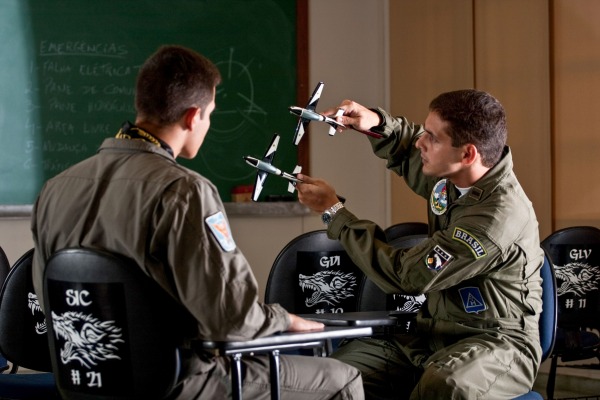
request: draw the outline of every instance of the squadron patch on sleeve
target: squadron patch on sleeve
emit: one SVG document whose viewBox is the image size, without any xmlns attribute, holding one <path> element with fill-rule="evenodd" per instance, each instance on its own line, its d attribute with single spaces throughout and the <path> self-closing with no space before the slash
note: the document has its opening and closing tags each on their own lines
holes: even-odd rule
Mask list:
<svg viewBox="0 0 600 400">
<path fill-rule="evenodd" d="M 447 265 L 452 261 L 454 257 L 438 245 L 436 245 L 428 255 L 425 259 L 426 267 L 432 270 L 438 271 Z"/>
<path fill-rule="evenodd" d="M 228 222 L 225 217 L 222 211 L 220 211 L 215 214 L 206 218 L 205 221 L 208 226 L 221 247 L 224 251 L 228 252 L 234 250 L 236 247 L 236 245 L 231 234 L 230 228 Z"/>
<path fill-rule="evenodd" d="M 464 309 L 468 313 L 478 313 L 487 309 L 487 306 L 480 291 L 478 287 L 466 287 L 459 289 L 459 294 L 460 294 Z"/>
<path fill-rule="evenodd" d="M 487 255 L 487 252 L 478 239 L 467 231 L 457 226 L 454 230 L 452 238 L 466 245 L 471 250 L 477 260 Z"/>
</svg>

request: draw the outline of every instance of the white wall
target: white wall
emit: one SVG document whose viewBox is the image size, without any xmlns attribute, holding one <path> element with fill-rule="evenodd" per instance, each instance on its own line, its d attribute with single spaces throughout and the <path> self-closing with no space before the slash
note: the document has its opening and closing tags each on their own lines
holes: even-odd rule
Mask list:
<svg viewBox="0 0 600 400">
<path fill-rule="evenodd" d="M 317 109 L 335 105 L 348 97 L 369 106 L 387 106 L 387 6 L 387 0 L 377 0 L 368 3 L 362 0 L 309 0 L 309 87 L 311 92 L 318 81 L 325 81 L 325 88 Z M 311 128 L 311 144 L 310 149 L 311 175 L 323 178 L 331 182 L 340 194 L 347 198 L 346 206 L 359 217 L 373 220 L 385 227 L 389 222 L 388 177 L 383 163 L 372 155 L 368 142 L 361 134 L 351 131 L 331 137 L 327 135 L 327 124 L 312 123 Z M 277 217 L 254 217 L 231 215 L 230 220 L 235 239 L 252 266 L 263 293 L 270 268 L 279 251 L 292 239 L 304 232 L 323 228 L 319 215 L 314 214 L 307 216 Z M 28 218 L 14 219 L 0 219 L 0 245 L 5 251 L 11 263 L 33 246 Z"/>
<path fill-rule="evenodd" d="M 5 252 L 11 264 L 13 264 L 20 256 L 33 247 L 33 242 L 31 237 L 30 224 L 30 219 L 22 217 L 20 218 L 0 218 L 0 245 Z"/>
<path fill-rule="evenodd" d="M 326 83 L 317 109 L 335 106 L 345 99 L 350 99 L 370 107 L 382 106 L 387 109 L 389 103 L 387 18 L 388 10 L 388 0 L 365 1 L 361 0 L 309 0 L 309 79 L 311 90 L 319 80 Z M 389 180 L 384 162 L 373 155 L 365 135 L 350 130 L 332 137 L 327 135 L 328 126 L 324 124 L 311 124 L 311 175 L 326 179 L 336 188 L 337 192 L 347 198 L 346 206 L 359 217 L 372 220 L 386 227 L 389 221 L 387 188 Z"/>
</svg>

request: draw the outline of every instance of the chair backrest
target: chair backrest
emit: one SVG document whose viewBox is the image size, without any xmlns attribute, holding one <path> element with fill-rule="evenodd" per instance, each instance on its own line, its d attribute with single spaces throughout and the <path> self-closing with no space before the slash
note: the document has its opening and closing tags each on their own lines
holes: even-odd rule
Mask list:
<svg viewBox="0 0 600 400">
<path fill-rule="evenodd" d="M 278 303 L 290 312 L 302 314 L 357 311 L 357 299 L 359 290 L 364 274 L 351 260 L 339 241 L 329 239 L 325 230 L 318 230 L 303 234 L 293 239 L 280 251 L 273 264 L 266 284 L 265 303 Z"/>
<path fill-rule="evenodd" d="M 428 235 L 428 224 L 423 222 L 402 222 L 390 226 L 383 230 L 388 241 L 389 242 L 396 238 L 411 235 Z"/>
<path fill-rule="evenodd" d="M 46 321 L 33 288 L 32 273 L 32 265 L 33 249 L 27 252 L 15 262 L 8 275 L 0 292 L 0 352 L 10 361 L 19 366 L 38 371 L 51 371 L 51 366 L 48 346 Z"/>
<path fill-rule="evenodd" d="M 0 288 L 1 288 L 6 278 L 10 269 L 10 265 L 5 253 L 4 251 L 0 246 Z M 8 363 L 5 357 L 0 353 L 0 372 L 1 372 L 9 368 Z"/>
<path fill-rule="evenodd" d="M 173 389 L 178 377 L 180 364 L 178 347 L 184 335 L 181 321 L 185 318 L 191 318 L 154 280 L 150 278 L 132 261 L 104 251 L 85 249 L 65 249 L 57 252 L 47 261 L 44 277 L 44 307 L 48 319 L 50 351 L 53 369 L 60 393 L 65 399 L 104 399 L 163 398 Z"/>
<path fill-rule="evenodd" d="M 540 271 L 542 279 L 542 305 L 543 307 L 539 322 L 540 332 L 540 340 L 542 351 L 542 361 L 546 360 L 552 352 L 556 338 L 557 316 L 557 286 L 554 272 L 554 268 L 550 259 L 546 253 L 544 256 L 544 263 Z"/>
<path fill-rule="evenodd" d="M 589 226 L 577 226 L 559 230 L 551 234 L 541 242 L 553 264 L 557 283 L 558 315 L 558 327 L 577 330 L 581 328 L 600 328 L 598 317 L 600 313 L 600 229 Z"/>
<path fill-rule="evenodd" d="M 10 270 L 10 264 L 8 259 L 3 249 L 0 246 L 0 287 L 1 287 L 7 276 Z"/>
</svg>

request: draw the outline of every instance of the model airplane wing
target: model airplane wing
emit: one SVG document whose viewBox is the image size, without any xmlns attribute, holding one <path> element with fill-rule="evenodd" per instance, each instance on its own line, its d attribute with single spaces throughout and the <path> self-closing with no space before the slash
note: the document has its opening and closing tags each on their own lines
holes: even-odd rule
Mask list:
<svg viewBox="0 0 600 400">
<path fill-rule="evenodd" d="M 264 182 L 265 182 L 269 174 L 268 172 L 262 170 L 258 170 L 257 173 L 255 184 L 252 196 L 253 201 L 257 201 L 264 186 Z M 275 134 L 270 145 L 265 154 L 262 161 L 268 164 L 272 164 L 273 159 L 277 149 L 280 137 L 279 135 Z"/>
<path fill-rule="evenodd" d="M 311 111 L 315 111 L 322 92 L 324 86 L 324 82 L 319 82 L 313 92 L 306 107 L 306 109 Z M 294 144 L 298 145 L 308 126 L 311 120 L 304 118 L 300 118 L 297 125 L 294 137 Z"/>
</svg>

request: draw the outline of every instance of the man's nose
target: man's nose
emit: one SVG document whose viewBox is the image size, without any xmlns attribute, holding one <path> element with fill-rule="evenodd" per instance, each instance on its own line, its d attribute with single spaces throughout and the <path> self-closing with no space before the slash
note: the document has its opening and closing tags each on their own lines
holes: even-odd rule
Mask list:
<svg viewBox="0 0 600 400">
<path fill-rule="evenodd" d="M 415 143 L 415 147 L 420 150 L 424 149 L 423 148 L 422 144 L 422 140 L 424 136 L 423 134 L 421 137 L 419 137 Z"/>
</svg>

